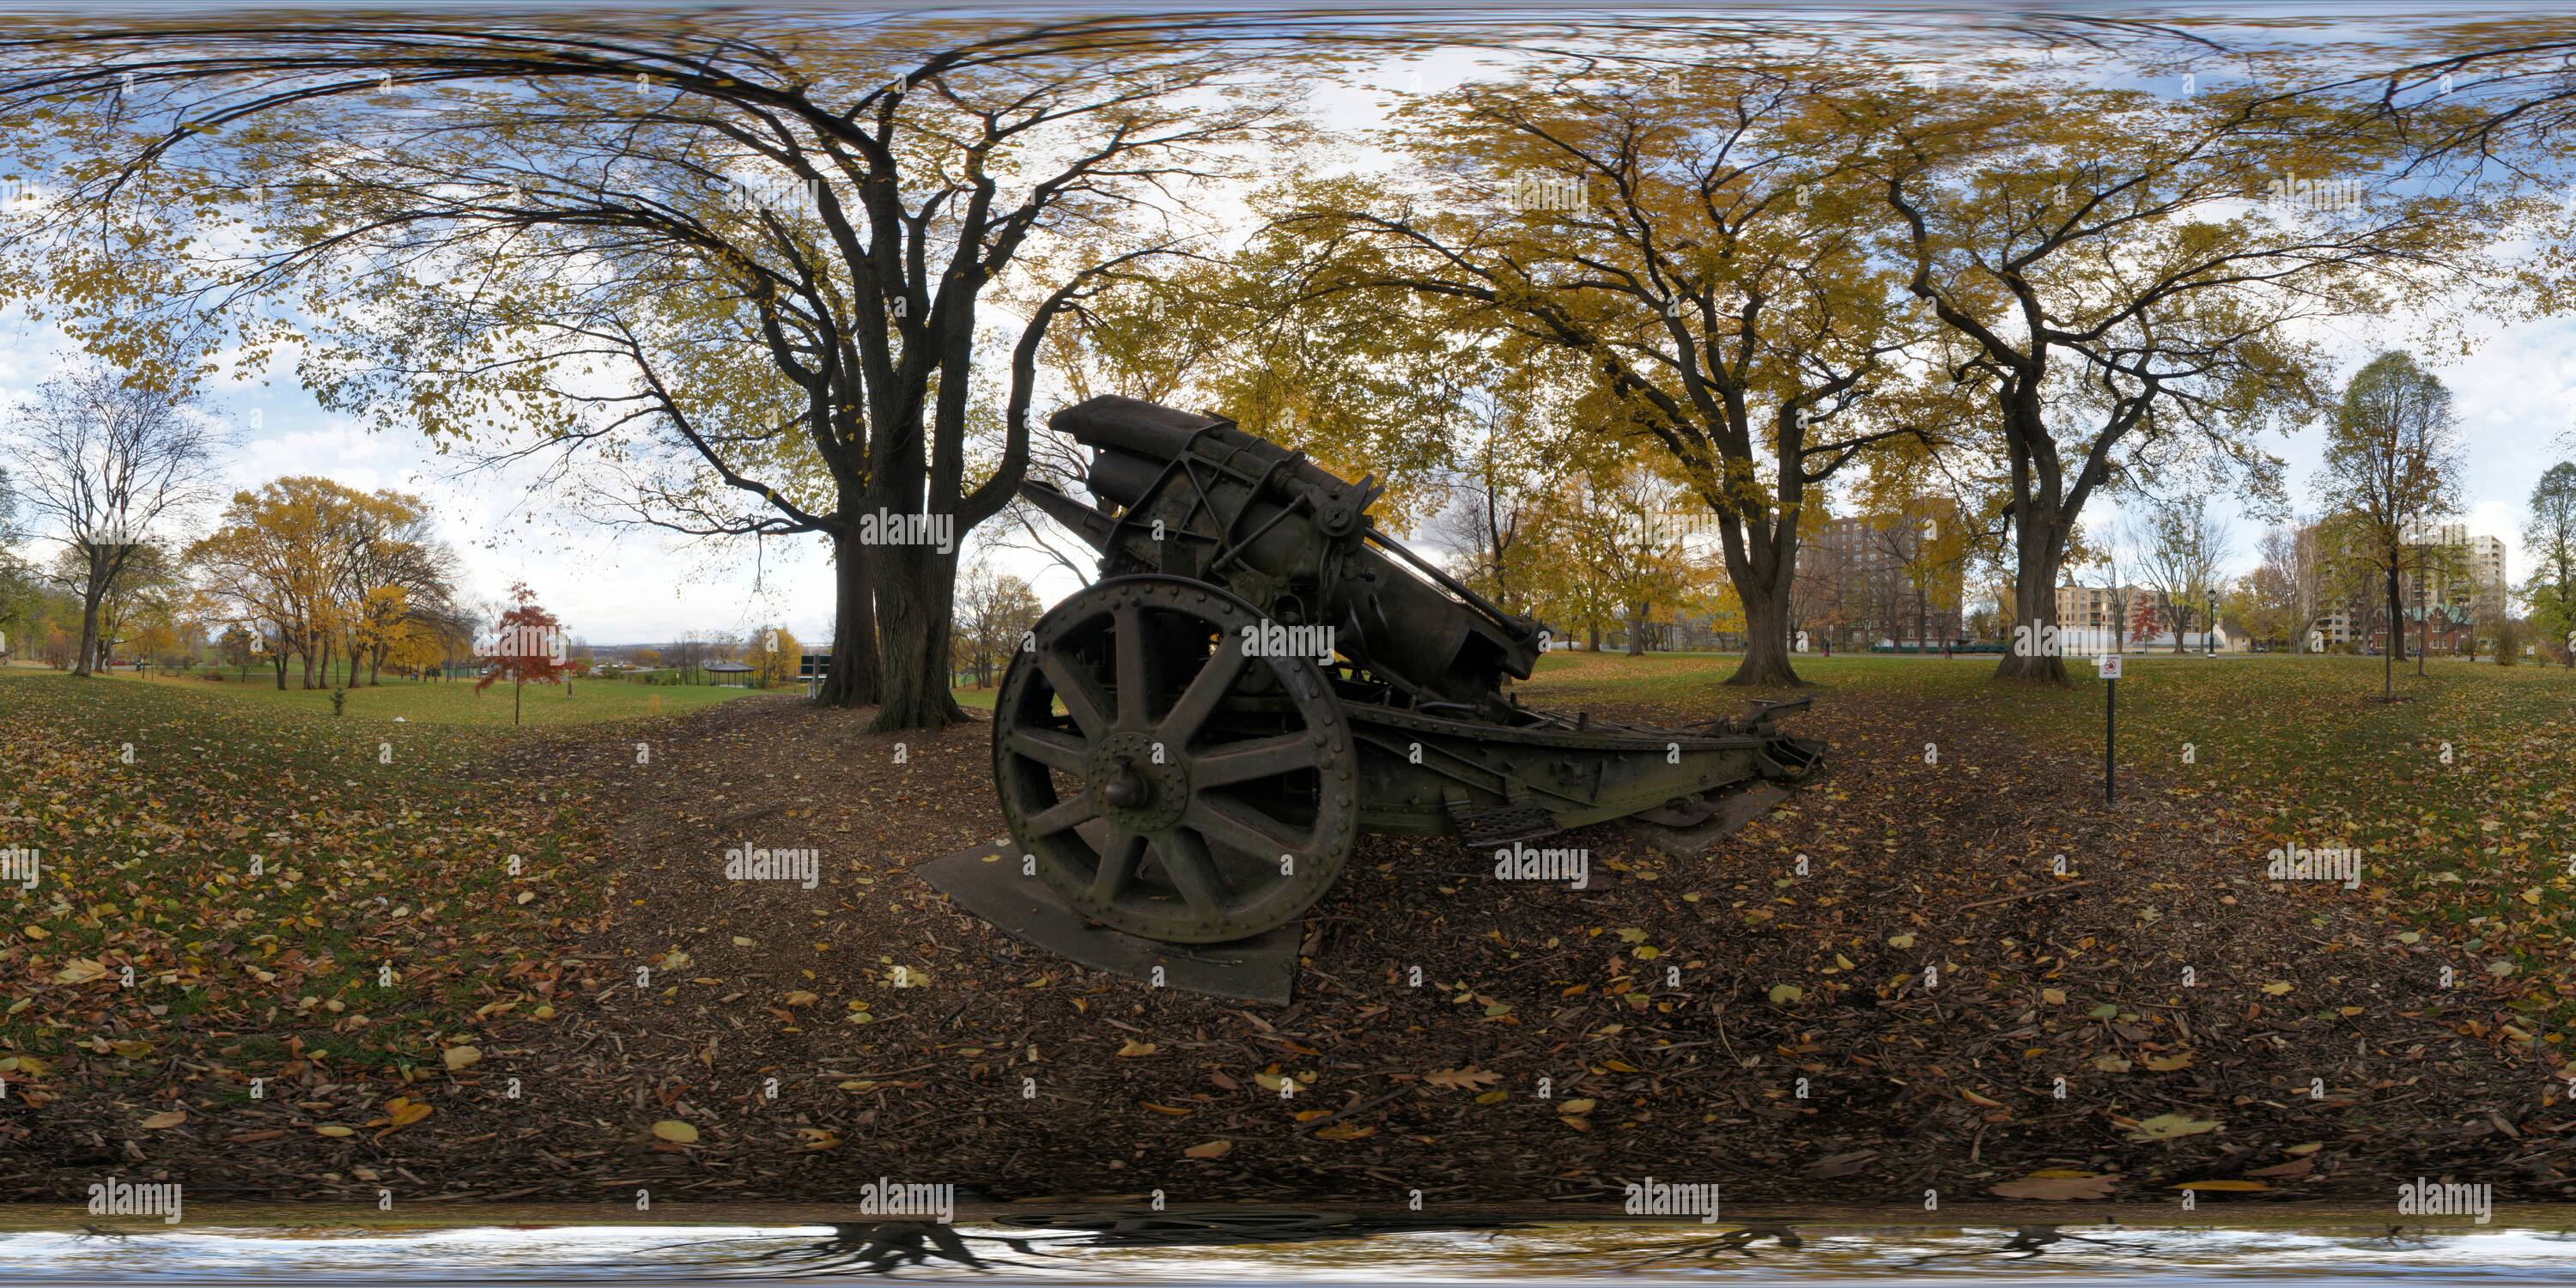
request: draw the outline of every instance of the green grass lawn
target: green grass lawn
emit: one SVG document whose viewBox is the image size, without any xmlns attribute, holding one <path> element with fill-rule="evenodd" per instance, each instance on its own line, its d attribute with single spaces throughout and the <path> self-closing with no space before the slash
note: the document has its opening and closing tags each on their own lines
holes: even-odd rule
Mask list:
<svg viewBox="0 0 2576 1288">
<path fill-rule="evenodd" d="M 185 1058 L 220 1083 L 296 1044 L 347 1064 L 388 1068 L 429 1063 L 488 1006 L 533 1012 L 531 986 L 561 969 L 545 959 L 564 924 L 596 913 L 606 897 L 604 831 L 574 793 L 538 793 L 467 768 L 517 739 L 494 730 L 277 714 L 278 700 L 232 684 L 93 678 L 11 668 L 0 676 L 0 847 L 35 849 L 42 866 L 33 890 L 10 887 L 0 947 L 0 1060 L 20 1060 L 9 1080 L 44 1085 L 46 1064 L 79 1059 L 101 1077 L 129 1076 Z"/>
<path fill-rule="evenodd" d="M 0 998 L 0 1058 L 167 1061 L 176 1017 L 237 1054 L 193 1050 L 193 1061 L 222 1069 L 291 1039 L 356 1064 L 420 1064 L 488 1005 L 533 1010 L 551 936 L 605 899 L 610 860 L 577 792 L 538 794 L 469 775 L 468 768 L 509 745 L 506 690 L 401 682 L 352 692 L 347 718 L 328 716 L 328 694 L 195 679 L 74 678 L 15 667 L 0 676 L 0 843 L 40 849 L 44 876 L 0 924 L 6 976 L 49 986 Z M 2522 974 L 2525 1006 L 2569 1015 L 2566 981 L 2576 849 L 2576 679 L 2563 670 L 2436 663 L 2427 678 L 2399 677 L 2407 703 L 2374 703 L 2380 668 L 2369 658 L 2133 658 L 2121 692 L 2122 763 L 2147 787 L 2199 795 L 2237 821 L 2254 847 L 2358 845 L 2367 855 L 2362 897 L 2403 930 L 2458 943 Z M 2099 753 L 2103 688 L 2084 666 L 2064 689 L 1997 684 L 1992 661 L 1855 657 L 1800 659 L 1820 705 L 1892 693 L 1944 701 L 2064 750 L 2073 768 Z M 1524 694 L 1536 706 L 1626 701 L 1713 715 L 1744 694 L 1719 686 L 1736 660 L 1710 655 L 1589 656 L 1547 656 Z M 529 720 L 556 724 L 678 711 L 745 692 L 577 681 L 575 694 L 530 689 Z M 988 709 L 994 691 L 965 688 L 959 702 Z"/>
<path fill-rule="evenodd" d="M 2576 1019 L 2576 974 L 2565 966 L 2576 947 L 2576 679 L 2564 669 L 2435 661 L 2422 679 L 2400 667 L 2395 704 L 2378 703 L 2383 663 L 2360 657 L 2130 655 L 2118 697 L 2119 761 L 2125 772 L 2145 771 L 2230 813 L 2262 855 L 2274 847 L 2358 847 L 2365 856 L 2363 896 L 2416 934 L 2441 934 L 2530 978 L 2525 1005 Z M 1797 659 L 1819 705 L 1875 691 L 1954 700 L 2056 746 L 2098 774 L 2106 690 L 2088 662 L 2069 664 L 2075 680 L 2065 688 L 1998 683 L 1992 657 L 1950 660 L 1863 656 Z M 1523 694 L 1532 705 L 1570 707 L 1593 701 L 1641 701 L 1712 713 L 1751 693 L 1718 687 L 1737 665 L 1734 657 L 1653 655 L 1642 658 L 1559 653 L 1545 658 Z"/>
<path fill-rule="evenodd" d="M 574 724 L 664 714 L 678 714 L 757 693 L 801 693 L 801 689 L 768 691 L 712 686 L 658 686 L 603 679 L 579 679 L 571 687 L 527 685 L 519 695 L 522 721 L 529 726 Z M 510 686 L 500 683 L 478 693 L 471 680 L 417 681 L 387 678 L 380 685 L 349 688 L 344 719 L 388 723 L 399 717 L 414 724 L 513 725 L 513 696 Z M 331 716 L 331 690 L 302 690 L 299 675 L 290 673 L 286 690 L 276 689 L 273 676 L 254 670 L 245 684 L 230 670 L 217 682 L 202 670 L 191 676 L 142 676 L 122 671 L 111 678 L 116 682 L 186 690 L 244 704 Z"/>
</svg>

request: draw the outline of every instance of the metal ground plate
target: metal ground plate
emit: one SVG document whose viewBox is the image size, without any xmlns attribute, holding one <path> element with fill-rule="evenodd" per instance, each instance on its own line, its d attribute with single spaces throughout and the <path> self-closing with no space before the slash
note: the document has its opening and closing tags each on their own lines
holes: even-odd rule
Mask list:
<svg viewBox="0 0 2576 1288">
<path fill-rule="evenodd" d="M 1790 789 L 1759 781 L 1746 787 L 1723 794 L 1709 819 L 1688 828 L 1673 828 L 1637 820 L 1631 823 L 1649 846 L 1674 858 L 1697 857 L 1792 796 Z"/>
<path fill-rule="evenodd" d="M 1219 944 L 1189 945 L 1162 943 L 1096 925 L 1065 904 L 1044 880 L 1023 873 L 1019 848 L 1007 841 L 952 853 L 916 866 L 913 871 L 961 908 L 1029 944 L 1092 968 L 1151 984 L 1159 966 L 1160 986 L 1207 996 L 1285 1006 L 1291 1001 L 1303 931 L 1302 922 L 1293 922 L 1249 939 Z"/>
</svg>

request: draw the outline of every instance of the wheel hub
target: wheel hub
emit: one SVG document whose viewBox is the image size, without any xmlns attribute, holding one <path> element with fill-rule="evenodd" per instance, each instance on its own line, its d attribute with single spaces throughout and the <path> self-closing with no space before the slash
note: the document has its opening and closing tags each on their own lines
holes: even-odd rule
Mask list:
<svg viewBox="0 0 2576 1288">
<path fill-rule="evenodd" d="M 1104 818 L 1128 830 L 1148 834 L 1163 831 L 1177 823 L 1190 802 L 1190 781 L 1179 748 L 1167 744 L 1146 731 L 1120 731 L 1102 739 L 1090 759 L 1088 781 L 1095 783 Z"/>
</svg>

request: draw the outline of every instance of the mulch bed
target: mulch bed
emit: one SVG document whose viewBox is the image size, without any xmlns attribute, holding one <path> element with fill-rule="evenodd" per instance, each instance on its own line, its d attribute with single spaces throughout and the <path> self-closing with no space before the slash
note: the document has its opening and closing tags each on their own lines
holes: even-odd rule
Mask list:
<svg viewBox="0 0 2576 1288">
<path fill-rule="evenodd" d="M 1791 727 L 1833 743 L 1828 776 L 1703 858 L 1669 860 L 1616 824 L 1542 842 L 1590 849 L 1591 888 L 1495 880 L 1491 860 L 1447 840 L 1367 837 L 1310 922 L 1295 1004 L 1277 1011 L 1178 993 L 1070 966 L 958 912 L 907 869 L 1000 835 L 986 724 L 897 736 L 864 733 L 865 715 L 751 698 L 636 733 L 566 735 L 490 768 L 593 800 L 608 844 L 591 866 L 615 888 L 605 926 L 556 955 L 556 1018 L 510 1023 L 437 1089 L 438 1117 L 368 1147 L 366 1171 L 295 1177 L 233 1153 L 159 1162 L 207 1193 L 372 1197 L 378 1181 L 453 1198 L 838 1200 L 877 1178 L 956 1182 L 995 1198 L 1164 1194 L 1172 1201 L 1610 1201 L 1638 1179 L 1721 1182 L 1729 1202 L 1966 1203 L 2038 1169 L 2116 1175 L 2119 1198 L 2171 1197 L 2183 1181 L 2259 1179 L 2264 1192 L 2202 1195 L 2207 1203 L 2331 1198 L 2394 1204 L 2395 1185 L 2420 1177 L 2493 1183 L 2498 1200 L 2567 1199 L 2576 1121 L 2554 1063 L 2513 1038 L 2476 962 L 2398 941 L 2340 888 L 2264 881 L 2262 860 L 2198 798 L 2131 773 L 2117 807 L 2101 804 L 2099 760 L 2009 735 L 1972 706 L 1854 694 L 1825 698 Z M 725 850 L 742 845 L 819 850 L 818 887 L 727 879 Z M 1617 718 L 1673 721 L 1715 714 L 1709 711 L 1595 708 Z M 2171 1117 L 2217 1126 L 2168 1140 L 2135 1139 Z M 653 1122 L 691 1124 L 695 1143 L 656 1140 Z"/>
</svg>

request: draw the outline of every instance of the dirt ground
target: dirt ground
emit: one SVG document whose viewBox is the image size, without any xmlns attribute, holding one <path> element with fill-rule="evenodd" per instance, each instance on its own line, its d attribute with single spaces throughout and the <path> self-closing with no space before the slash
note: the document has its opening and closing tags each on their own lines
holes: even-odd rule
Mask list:
<svg viewBox="0 0 2576 1288">
<path fill-rule="evenodd" d="M 1616 825 L 1547 841 L 1591 850 L 1590 888 L 1503 881 L 1453 841 L 1369 837 L 1310 920 L 1294 1004 L 1277 1010 L 1177 993 L 1071 966 L 959 913 L 909 869 L 1000 834 L 985 723 L 901 737 L 864 734 L 865 715 L 750 699 L 677 718 L 645 737 L 567 733 L 492 767 L 586 799 L 610 840 L 590 866 L 615 892 L 604 927 L 553 955 L 554 1018 L 496 1023 L 478 1065 L 442 1076 L 435 1120 L 366 1146 L 351 1166 L 303 1177 L 249 1152 L 157 1160 L 206 1198 L 363 1198 L 383 1184 L 450 1199 L 834 1200 L 877 1178 L 960 1183 L 964 1198 L 1165 1194 L 1174 1202 L 1604 1201 L 1644 1178 L 1722 1183 L 1730 1203 L 1979 1201 L 2036 1171 L 2098 1177 L 2101 1197 L 2170 1202 L 2183 1182 L 2238 1181 L 2199 1202 L 2384 1201 L 2415 1177 L 2492 1182 L 2499 1200 L 2566 1200 L 2576 1119 L 2556 1070 L 2482 990 L 2479 964 L 2403 943 L 2330 883 L 2276 884 L 2204 801 L 2137 777 L 2117 807 L 2102 806 L 2097 761 L 2011 736 L 1967 706 L 1858 694 L 1822 701 L 1790 727 L 1833 744 L 1827 776 L 1705 857 L 1673 861 Z M 741 846 L 817 850 L 817 884 L 727 879 L 726 850 Z M 1710 711 L 1595 708 L 1623 719 L 1705 718 Z M 93 1174 L 100 1159 L 59 1157 L 64 1176 Z"/>
</svg>

